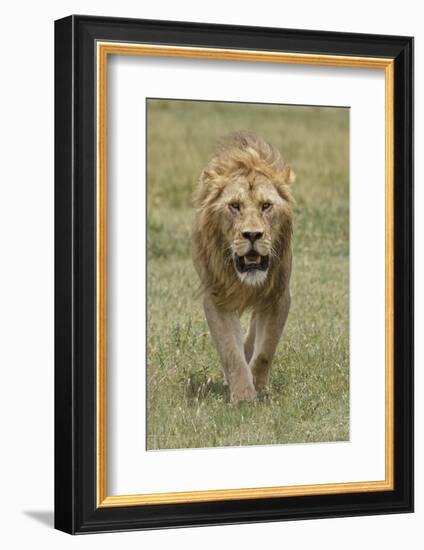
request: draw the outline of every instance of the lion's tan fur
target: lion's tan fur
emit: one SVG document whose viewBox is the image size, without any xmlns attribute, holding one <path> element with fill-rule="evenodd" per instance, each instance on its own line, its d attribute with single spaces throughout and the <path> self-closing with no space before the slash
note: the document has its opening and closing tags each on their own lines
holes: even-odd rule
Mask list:
<svg viewBox="0 0 424 550">
<path fill-rule="evenodd" d="M 193 231 L 193 254 L 194 264 L 199 274 L 203 288 L 212 293 L 217 303 L 223 307 L 242 313 L 246 308 L 255 307 L 265 308 L 279 296 L 288 284 L 291 268 L 292 209 L 293 201 L 290 186 L 294 178 L 292 171 L 275 148 L 253 133 L 241 132 L 231 136 L 222 142 L 215 154 L 201 174 L 198 186 L 196 200 L 197 211 Z M 232 265 L 232 260 L 227 243 L 221 229 L 221 224 L 219 199 L 230 178 L 234 180 L 241 176 L 247 178 L 251 187 L 255 187 L 255 179 L 259 173 L 270 181 L 284 201 L 284 209 L 273 232 L 273 255 L 268 275 L 264 284 L 257 287 L 243 284 L 238 277 Z"/>
<path fill-rule="evenodd" d="M 290 305 L 289 283 L 292 259 L 291 243 L 293 216 L 293 200 L 290 189 L 294 175 L 277 150 L 253 133 L 241 132 L 227 138 L 220 146 L 200 176 L 196 199 L 196 212 L 192 238 L 194 263 L 202 284 L 204 309 L 209 328 L 222 363 L 225 379 L 230 387 L 231 399 L 235 401 L 254 399 L 257 391 L 268 384 L 271 363 L 286 321 Z M 241 269 L 238 263 L 253 251 L 257 258 L 265 258 L 265 264 L 253 269 Z M 239 316 L 248 308 L 253 310 L 247 337 L 243 338 Z"/>
</svg>

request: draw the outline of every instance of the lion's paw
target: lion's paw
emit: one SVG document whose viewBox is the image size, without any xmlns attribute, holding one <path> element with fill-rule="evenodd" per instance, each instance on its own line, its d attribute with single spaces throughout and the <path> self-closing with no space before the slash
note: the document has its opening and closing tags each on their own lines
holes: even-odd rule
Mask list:
<svg viewBox="0 0 424 550">
<path fill-rule="evenodd" d="M 256 397 L 257 393 L 253 385 L 246 385 L 242 387 L 233 388 L 231 392 L 231 401 L 235 402 L 244 401 L 253 401 Z"/>
<path fill-rule="evenodd" d="M 259 375 L 254 375 L 253 378 L 254 387 L 255 387 L 257 391 L 261 391 L 267 388 L 269 383 L 269 376 Z"/>
</svg>

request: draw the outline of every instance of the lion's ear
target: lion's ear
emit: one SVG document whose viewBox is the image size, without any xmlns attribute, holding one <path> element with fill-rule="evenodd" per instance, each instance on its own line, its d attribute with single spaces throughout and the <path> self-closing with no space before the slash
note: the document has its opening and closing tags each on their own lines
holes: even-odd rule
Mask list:
<svg viewBox="0 0 424 550">
<path fill-rule="evenodd" d="M 296 179 L 296 176 L 293 170 L 286 164 L 274 182 L 274 185 L 278 193 L 282 199 L 288 202 L 293 202 L 293 198 L 291 192 L 290 185 L 294 183 Z"/>
<path fill-rule="evenodd" d="M 296 180 L 296 175 L 292 169 L 288 166 L 286 165 L 283 172 L 285 181 L 285 183 L 290 184 L 294 184 Z"/>
<path fill-rule="evenodd" d="M 218 175 L 216 171 L 212 169 L 206 169 L 202 171 L 201 176 L 201 181 L 204 183 L 209 183 L 214 181 L 217 179 Z"/>
<path fill-rule="evenodd" d="M 202 171 L 200 179 L 201 183 L 205 186 L 210 189 L 222 189 L 224 185 L 224 180 L 220 173 L 214 169 L 210 168 L 207 168 Z"/>
<path fill-rule="evenodd" d="M 219 197 L 222 192 L 224 186 L 222 177 L 214 170 L 209 168 L 207 168 L 202 171 L 200 176 L 198 189 L 196 198 L 196 202 L 198 206 L 202 208 L 207 204 L 214 201 Z"/>
</svg>

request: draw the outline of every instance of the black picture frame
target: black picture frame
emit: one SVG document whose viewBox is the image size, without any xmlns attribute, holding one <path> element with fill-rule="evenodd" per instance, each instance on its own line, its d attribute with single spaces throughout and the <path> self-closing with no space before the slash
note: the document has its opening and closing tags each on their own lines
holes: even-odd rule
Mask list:
<svg viewBox="0 0 424 550">
<path fill-rule="evenodd" d="M 172 22 L 72 15 L 55 22 L 55 528 L 72 534 L 139 529 L 255 522 L 407 512 L 413 511 L 413 39 L 408 37 Z M 136 506 L 98 507 L 96 496 L 96 241 L 96 160 L 95 45 L 98 40 L 266 51 L 388 58 L 394 59 L 394 319 L 394 490 L 370 492 Z"/>
</svg>

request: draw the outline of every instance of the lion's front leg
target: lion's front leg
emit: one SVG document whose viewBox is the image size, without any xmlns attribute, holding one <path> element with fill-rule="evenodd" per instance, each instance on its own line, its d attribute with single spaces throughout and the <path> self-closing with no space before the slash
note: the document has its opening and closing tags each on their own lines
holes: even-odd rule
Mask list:
<svg viewBox="0 0 424 550">
<path fill-rule="evenodd" d="M 253 375 L 255 389 L 259 391 L 268 385 L 272 361 L 286 322 L 290 305 L 290 295 L 288 290 L 276 304 L 264 311 L 256 313 L 256 333 L 254 351 L 249 365 Z"/>
<path fill-rule="evenodd" d="M 231 397 L 232 401 L 249 400 L 253 400 L 256 396 L 256 391 L 253 382 L 253 377 L 245 358 L 244 351 L 243 336 L 239 316 L 234 312 L 226 311 L 216 305 L 210 296 L 205 296 L 204 301 L 204 309 L 209 328 L 222 363 L 225 377 L 230 387 Z"/>
</svg>

